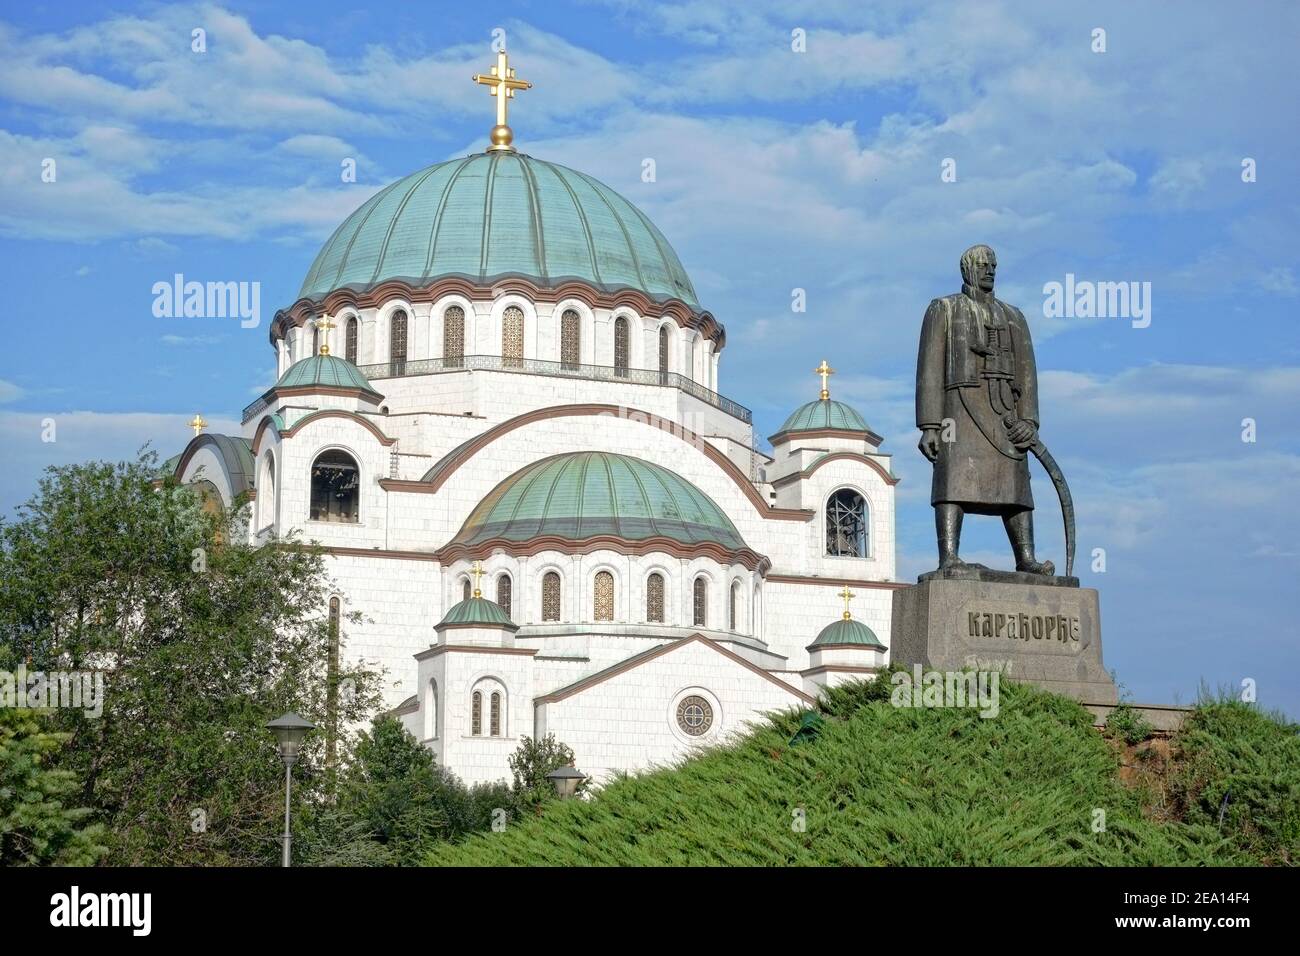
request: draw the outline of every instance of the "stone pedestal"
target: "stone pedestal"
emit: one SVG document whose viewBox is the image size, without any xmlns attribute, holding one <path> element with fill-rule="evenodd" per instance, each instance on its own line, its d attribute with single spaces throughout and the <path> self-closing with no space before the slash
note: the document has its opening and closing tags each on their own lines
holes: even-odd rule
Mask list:
<svg viewBox="0 0 1300 956">
<path fill-rule="evenodd" d="M 1007 678 L 1027 681 L 1087 703 L 1116 704 L 1117 690 L 1102 661 L 1098 592 L 1058 578 L 1051 583 L 1023 583 L 1019 580 L 975 579 L 969 574 L 945 577 L 942 572 L 924 576 L 919 584 L 894 593 L 891 638 L 891 661 L 910 665 L 918 663 L 939 670 L 1000 670 Z"/>
</svg>

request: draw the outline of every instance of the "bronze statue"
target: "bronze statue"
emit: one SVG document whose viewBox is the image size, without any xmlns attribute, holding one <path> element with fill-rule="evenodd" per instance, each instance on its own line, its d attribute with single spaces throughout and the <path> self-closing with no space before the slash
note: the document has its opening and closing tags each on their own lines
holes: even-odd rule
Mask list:
<svg viewBox="0 0 1300 956">
<path fill-rule="evenodd" d="M 918 357 L 916 393 L 916 423 L 923 433 L 918 448 L 934 466 L 931 500 L 936 512 L 940 572 L 958 569 L 988 570 L 959 560 L 959 544 L 963 518 L 966 513 L 996 515 L 1003 518 L 1019 572 L 1050 577 L 1056 572 L 1052 561 L 1037 561 L 1034 548 L 1033 509 L 1027 454 L 1032 451 L 1043 464 L 1059 492 L 1066 526 L 1067 575 L 1072 573 L 1074 546 L 1073 509 L 1065 479 L 1038 437 L 1039 418 L 1036 367 L 1028 325 L 1020 310 L 993 297 L 997 256 L 988 245 L 974 245 L 961 255 L 962 292 L 932 300 L 924 317 Z"/>
</svg>

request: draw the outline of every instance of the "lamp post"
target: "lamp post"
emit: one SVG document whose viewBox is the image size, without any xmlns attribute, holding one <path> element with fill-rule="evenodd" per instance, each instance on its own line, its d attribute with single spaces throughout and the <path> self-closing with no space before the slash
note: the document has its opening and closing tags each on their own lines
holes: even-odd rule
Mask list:
<svg viewBox="0 0 1300 956">
<path fill-rule="evenodd" d="M 268 723 L 267 728 L 273 732 L 277 739 L 281 755 L 285 765 L 285 824 L 282 839 L 283 852 L 282 859 L 282 867 L 291 867 L 290 791 L 291 787 L 291 769 L 297 760 L 303 737 L 316 726 L 295 713 L 290 712 Z"/>
<path fill-rule="evenodd" d="M 587 779 L 586 775 L 571 765 L 567 765 L 559 768 L 546 775 L 546 779 L 551 782 L 556 791 L 557 795 L 560 799 L 567 799 L 573 797 L 580 783 Z"/>
</svg>

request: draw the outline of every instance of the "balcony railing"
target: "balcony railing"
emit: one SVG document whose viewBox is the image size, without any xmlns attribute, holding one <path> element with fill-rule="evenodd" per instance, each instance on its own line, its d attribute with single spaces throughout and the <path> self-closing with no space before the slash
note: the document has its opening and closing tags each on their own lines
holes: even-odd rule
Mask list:
<svg viewBox="0 0 1300 956">
<path fill-rule="evenodd" d="M 358 366 L 361 373 L 369 380 L 374 380 L 472 370 L 487 370 L 619 383 L 674 387 L 721 410 L 746 424 L 752 424 L 752 414 L 748 408 L 721 395 L 678 373 L 652 370 L 530 359 L 511 358 L 497 355 L 468 355 L 461 357 L 432 358 Z M 242 421 L 247 422 L 269 405 L 263 398 L 245 408 Z"/>
</svg>

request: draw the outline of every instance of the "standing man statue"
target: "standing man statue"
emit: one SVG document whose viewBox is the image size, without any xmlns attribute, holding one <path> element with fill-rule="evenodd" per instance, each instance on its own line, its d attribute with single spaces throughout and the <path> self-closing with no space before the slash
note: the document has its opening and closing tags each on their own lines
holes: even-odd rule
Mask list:
<svg viewBox="0 0 1300 956">
<path fill-rule="evenodd" d="M 940 570 L 970 567 L 958 557 L 963 516 L 968 513 L 1001 516 L 1015 556 L 1017 572 L 1054 576 L 1054 564 L 1034 557 L 1033 508 L 1027 453 L 1046 454 L 1038 437 L 1039 418 L 1036 367 L 1028 325 L 1020 310 L 993 297 L 997 256 L 988 245 L 974 245 L 961 255 L 962 292 L 932 300 L 924 317 L 919 346 L 916 389 L 916 423 L 923 433 L 918 448 L 934 466 L 931 500 L 935 508 Z M 1073 525 L 1072 505 L 1066 523 Z"/>
</svg>

